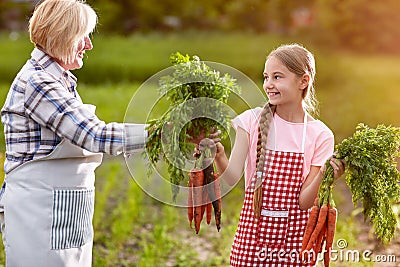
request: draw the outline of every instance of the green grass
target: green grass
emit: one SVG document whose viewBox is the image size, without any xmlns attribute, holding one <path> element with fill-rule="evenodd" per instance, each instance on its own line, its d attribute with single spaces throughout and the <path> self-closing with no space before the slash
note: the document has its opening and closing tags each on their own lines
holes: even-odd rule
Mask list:
<svg viewBox="0 0 400 267">
<path fill-rule="evenodd" d="M 278 45 L 282 41 L 281 37 L 259 34 L 245 34 L 241 33 L 231 34 L 224 34 L 217 32 L 208 33 L 204 32 L 188 32 L 180 34 L 164 34 L 152 33 L 144 35 L 138 34 L 129 37 L 113 36 L 104 37 L 96 32 L 92 38 L 94 49 L 86 52 L 85 67 L 74 72 L 79 76 L 80 82 L 101 84 L 105 82 L 138 81 L 143 82 L 159 71 L 170 66 L 169 57 L 172 53 L 179 51 L 184 54 L 197 55 L 203 60 L 222 63 L 238 69 L 253 79 L 261 79 L 264 60 L 269 51 Z M 0 34 L 0 50 L 3 54 L 0 58 L 0 81 L 10 82 L 21 66 L 29 57 L 33 46 L 26 35 L 21 35 L 19 40 L 15 41 L 10 40 L 5 34 Z M 289 39 L 284 42 L 294 41 Z"/>
<path fill-rule="evenodd" d="M 203 33 L 194 32 L 177 35 L 177 34 L 162 35 L 156 34 L 144 35 L 134 35 L 127 39 L 116 36 L 109 38 L 105 38 L 94 36 L 93 41 L 95 49 L 89 52 L 85 71 L 86 73 L 85 81 L 96 82 L 99 72 L 112 81 L 116 81 L 113 77 L 121 77 L 125 80 L 143 81 L 165 68 L 170 66 L 169 57 L 171 54 L 178 51 L 184 54 L 197 55 L 203 60 L 223 63 L 236 68 L 240 70 L 253 78 L 261 77 L 263 63 L 268 50 L 273 46 L 278 45 L 278 39 L 274 39 L 272 36 L 235 34 L 231 35 L 225 35 L 218 33 L 213 33 L 209 34 Z M 101 64 L 105 62 L 113 68 L 102 69 Z M 272 45 L 268 47 L 258 45 L 262 43 Z"/>
<path fill-rule="evenodd" d="M 224 200 L 224 212 L 222 217 L 223 229 L 218 233 L 214 225 L 206 225 L 203 221 L 199 235 L 195 235 L 188 223 L 186 217 L 186 209 L 164 204 L 163 206 L 143 192 L 133 179 L 129 178 L 129 174 L 119 159 L 111 158 L 101 165 L 97 171 L 94 225 L 95 234 L 94 245 L 94 266 L 213 266 L 228 266 L 229 253 L 240 209 L 236 204 L 237 200 L 242 198 L 242 191 L 236 187 Z M 138 166 L 139 170 L 137 175 L 146 175 L 145 166 Z"/>
<path fill-rule="evenodd" d="M 214 227 L 203 224 L 199 235 L 195 235 L 188 225 L 186 217 L 186 210 L 158 202 L 145 193 L 131 177 L 121 156 L 115 158 L 106 156 L 104 163 L 96 170 L 96 199 L 94 221 L 95 236 L 94 243 L 94 266 L 228 266 L 230 249 L 243 199 L 243 184 L 239 184 L 223 199 L 222 228 L 219 234 Z M 172 52 L 179 51 L 183 53 L 198 54 L 203 60 L 220 62 L 234 67 L 251 77 L 257 85 L 261 85 L 261 75 L 265 56 L 271 48 L 276 46 L 283 40 L 273 36 L 267 36 L 248 34 L 236 34 L 226 35 L 198 33 L 193 32 L 180 35 L 136 35 L 129 38 L 95 36 L 93 41 L 95 46 L 94 50 L 88 53 L 84 69 L 75 72 L 79 79 L 78 90 L 85 103 L 95 104 L 97 108 L 96 113 L 103 120 L 107 122 L 124 120 L 126 109 L 132 97 L 145 80 L 169 65 L 168 58 Z M 373 126 L 379 123 L 399 125 L 400 100 L 397 96 L 397 86 L 400 81 L 400 57 L 346 54 L 316 48 L 309 44 L 310 49 L 315 53 L 317 64 L 317 74 L 316 87 L 321 106 L 321 119 L 334 131 L 337 142 L 352 134 L 357 123 L 363 122 Z M 3 34 L 0 38 L 0 99 L 3 103 L 12 78 L 29 56 L 31 46 L 25 37 L 16 42 L 10 42 Z M 349 249 L 362 249 L 367 245 L 358 240 L 359 226 L 354 218 L 347 212 L 340 213 L 336 239 L 343 238 L 349 242 Z M 142 123 L 146 117 L 141 110 L 154 102 L 154 92 L 149 92 L 149 97 L 128 110 L 136 114 L 133 118 Z M 352 200 L 338 187 L 335 195 L 339 208 L 346 205 Z M 138 162 L 136 175 L 146 176 L 146 166 Z M 0 132 L 0 148 L 2 161 L 4 156 L 4 138 Z M 374 266 L 369 263 L 351 263 L 351 266 Z M 4 253 L 0 253 L 0 267 L 4 262 Z M 338 262 L 335 266 L 349 266 L 344 263 Z M 244 88 L 244 95 L 250 93 Z"/>
</svg>

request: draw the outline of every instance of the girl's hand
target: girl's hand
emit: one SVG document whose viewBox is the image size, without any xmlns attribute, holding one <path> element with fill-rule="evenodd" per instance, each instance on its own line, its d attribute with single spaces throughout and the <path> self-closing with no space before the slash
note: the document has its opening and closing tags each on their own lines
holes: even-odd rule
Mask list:
<svg viewBox="0 0 400 267">
<path fill-rule="evenodd" d="M 345 164 L 344 160 L 338 159 L 335 158 L 335 155 L 333 155 L 330 159 L 330 165 L 333 167 L 334 171 L 334 178 L 336 179 L 340 177 L 344 174 L 345 170 Z"/>
<path fill-rule="evenodd" d="M 218 141 L 215 145 L 216 147 L 216 151 L 215 158 L 217 159 L 221 157 L 221 156 L 225 156 L 224 146 L 219 142 Z"/>
<path fill-rule="evenodd" d="M 221 139 L 217 137 L 222 133 L 220 132 L 222 131 L 218 130 L 208 136 L 210 137 L 208 138 L 203 138 L 195 148 L 195 153 L 192 155 L 195 157 L 199 156 L 203 150 L 204 151 L 207 148 L 209 148 L 213 157 L 217 157 L 223 153 L 225 153 L 223 145 L 220 143 Z"/>
<path fill-rule="evenodd" d="M 205 132 L 205 130 L 203 129 L 198 136 L 192 138 L 188 140 L 188 142 L 198 145 L 203 139 L 207 139 Z M 213 126 L 210 130 L 210 136 L 209 134 L 208 138 L 211 139 L 216 142 L 218 142 L 221 140 L 217 137 L 221 134 L 221 131 L 220 130 L 216 130 Z"/>
</svg>

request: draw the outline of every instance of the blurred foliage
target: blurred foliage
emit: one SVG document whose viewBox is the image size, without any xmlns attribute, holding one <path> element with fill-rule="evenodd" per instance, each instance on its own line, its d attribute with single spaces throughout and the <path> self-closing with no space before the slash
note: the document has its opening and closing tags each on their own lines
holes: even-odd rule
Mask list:
<svg viewBox="0 0 400 267">
<path fill-rule="evenodd" d="M 186 0 L 177 1 L 169 0 L 162 1 L 150 0 L 86 0 L 97 11 L 99 18 L 98 32 L 102 34 L 111 34 L 129 35 L 136 32 L 178 32 L 191 30 L 216 31 L 235 31 L 277 34 L 284 36 L 306 36 L 321 44 L 337 48 L 368 52 L 393 53 L 399 53 L 400 30 L 398 26 L 400 22 L 400 2 L 396 0 L 379 1 L 357 0 L 348 1 L 340 0 L 299 0 L 295 1 L 275 0 L 206 0 L 202 1 Z M 26 30 L 27 21 L 33 9 L 35 1 L 21 1 L 1 0 L 0 5 L 0 30 L 19 31 Z"/>
<path fill-rule="evenodd" d="M 345 47 L 356 51 L 388 53 L 395 52 L 400 52 L 400 48 L 398 44 L 400 41 L 400 16 L 398 16 L 400 9 L 400 1 L 396 0 L 389 0 L 376 2 L 372 2 L 364 0 L 354 0 L 350 1 L 336 0 L 317 0 L 315 5 L 318 24 L 319 29 L 315 28 L 315 32 L 321 32 L 324 37 L 342 47 Z"/>
<path fill-rule="evenodd" d="M 283 42 L 283 38 L 274 35 L 229 33 L 225 34 L 218 32 L 209 33 L 193 31 L 194 32 L 159 34 L 161 33 L 137 33 L 127 37 L 114 35 L 110 36 L 95 34 L 92 39 L 94 49 L 85 53 L 84 67 L 73 72 L 79 77 L 79 83 L 100 84 L 125 81 L 133 82 L 146 80 L 156 73 L 170 66 L 169 55 L 177 51 L 181 51 L 188 54 L 200 55 L 203 60 L 223 63 L 241 71 L 256 81 L 262 78 L 262 70 L 266 56 L 269 50 Z M 26 35 L 20 35 L 15 41 L 4 34 L 0 34 L 0 82 L 11 83 L 18 71 L 30 56 L 33 46 Z"/>
<path fill-rule="evenodd" d="M 269 51 L 281 43 L 294 42 L 295 38 L 281 38 L 275 35 L 253 34 L 227 34 L 192 32 L 181 34 L 136 34 L 126 38 L 118 36 L 107 37 L 103 36 L 94 36 L 94 49 L 86 53 L 84 67 L 73 72 L 78 77 L 79 89 L 83 98 L 88 102 L 92 102 L 104 95 L 104 101 L 95 104 L 102 107 L 98 112 L 106 111 L 100 117 L 108 121 L 121 120 L 115 113 L 120 111 L 116 107 L 127 108 L 122 100 L 128 101 L 135 91 L 131 84 L 140 85 L 156 73 L 171 65 L 167 59 L 171 53 L 177 51 L 200 56 L 203 60 L 223 63 L 240 71 L 249 76 L 262 92 L 262 72 L 266 56 Z M 315 54 L 317 69 L 316 85 L 317 95 L 320 102 L 320 117 L 334 131 L 337 143 L 352 133 L 359 122 L 363 122 L 373 128 L 379 123 L 399 126 L 400 98 L 396 96 L 400 79 L 400 55 L 369 55 L 322 49 L 308 42 L 302 43 Z M 0 99 L 4 99 L 14 77 L 30 55 L 32 46 L 25 35 L 16 40 L 12 40 L 0 34 Z M 103 108 L 108 105 L 110 90 L 117 105 L 112 105 L 107 111 Z M 258 99 L 251 98 L 249 88 L 243 88 L 243 94 L 247 94 L 246 99 L 257 103 Z M 0 147 L 4 147 L 4 138 L 0 138 Z M 93 92 L 89 97 L 82 94 Z M 85 84 L 94 90 L 87 90 Z M 261 105 L 265 99 L 259 99 Z"/>
<path fill-rule="evenodd" d="M 188 30 L 192 29 L 201 30 L 216 30 L 270 32 L 288 33 L 293 25 L 292 18 L 293 12 L 300 8 L 306 8 L 310 9 L 314 4 L 315 0 L 286 1 L 282 0 L 232 0 L 228 1 L 218 0 L 206 0 L 202 1 L 184 0 L 179 1 L 167 0 L 162 2 L 154 0 L 139 1 L 135 0 L 119 0 L 111 2 L 106 0 L 87 0 L 98 12 L 101 23 L 99 30 L 109 32 L 124 34 L 129 34 L 136 31 L 152 31 L 156 30 L 167 31 Z"/>
<path fill-rule="evenodd" d="M 22 1 L 0 0 L 0 30 L 19 31 L 24 31 L 28 30 L 27 18 L 31 12 L 34 6 L 34 1 Z"/>
</svg>

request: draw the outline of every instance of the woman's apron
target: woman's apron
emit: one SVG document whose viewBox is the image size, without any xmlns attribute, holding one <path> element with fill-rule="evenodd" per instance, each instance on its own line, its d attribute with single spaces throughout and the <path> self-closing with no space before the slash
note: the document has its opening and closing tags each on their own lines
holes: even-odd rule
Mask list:
<svg viewBox="0 0 400 267">
<path fill-rule="evenodd" d="M 254 219 L 253 208 L 253 198 L 255 183 L 255 176 L 251 181 L 250 185 L 246 189 L 244 202 L 240 217 L 237 231 L 235 235 L 230 257 L 230 264 L 235 267 L 250 266 L 313 266 L 310 264 L 302 264 L 299 257 L 303 235 L 306 225 L 308 217 L 308 211 L 299 209 L 299 198 L 302 181 L 305 142 L 306 138 L 307 114 L 305 114 L 302 140 L 302 145 L 300 153 L 271 150 L 266 151 L 265 163 L 263 175 L 263 200 L 260 220 Z"/>
<path fill-rule="evenodd" d="M 4 225 L 2 234 L 5 245 L 6 263 L 8 267 L 20 266 L 39 267 L 47 266 L 52 267 L 63 266 L 80 267 L 92 265 L 92 254 L 93 232 L 92 222 L 94 210 L 94 193 L 95 170 L 102 161 L 102 153 L 93 153 L 76 146 L 64 139 L 48 156 L 25 163 L 6 175 L 6 186 L 4 194 L 1 199 L 1 203 L 4 207 Z"/>
</svg>

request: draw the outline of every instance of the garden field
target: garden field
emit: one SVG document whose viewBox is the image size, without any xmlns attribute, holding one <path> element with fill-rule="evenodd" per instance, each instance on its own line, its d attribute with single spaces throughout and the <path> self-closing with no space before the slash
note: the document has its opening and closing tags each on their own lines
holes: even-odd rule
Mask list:
<svg viewBox="0 0 400 267">
<path fill-rule="evenodd" d="M 123 157 L 105 156 L 103 164 L 96 171 L 96 196 L 94 220 L 94 239 L 93 266 L 205 266 L 229 266 L 229 254 L 237 224 L 244 194 L 242 181 L 222 199 L 222 229 L 218 233 L 214 225 L 203 224 L 199 236 L 190 228 L 186 218 L 186 209 L 159 202 L 144 192 L 129 171 Z M 97 33 L 93 37 L 94 50 L 87 52 L 84 68 L 75 72 L 78 79 L 78 90 L 84 102 L 97 105 L 96 114 L 106 122 L 116 121 L 123 122 L 131 99 L 144 82 L 158 72 L 169 66 L 169 54 L 178 51 L 192 55 L 198 55 L 202 60 L 222 63 L 232 67 L 248 76 L 261 90 L 263 63 L 268 52 L 281 43 L 297 41 L 273 36 L 249 34 L 190 33 L 166 35 L 162 34 L 134 35 L 126 38 L 116 36 L 104 37 Z M 328 50 L 302 40 L 303 44 L 315 53 L 317 64 L 316 92 L 320 103 L 320 118 L 333 130 L 337 142 L 352 134 L 360 121 L 373 127 L 381 123 L 400 127 L 400 99 L 398 95 L 400 80 L 400 57 L 384 55 L 367 55 Z M 346 247 L 333 246 L 338 250 L 337 259 L 332 262 L 332 266 L 400 266 L 400 244 L 399 231 L 392 243 L 386 246 L 379 244 L 370 231 L 368 222 L 364 223 L 359 209 L 353 207 L 350 194 L 342 179 L 335 188 L 334 197 L 340 213 L 335 241 L 346 241 Z M 3 103 L 13 77 L 28 58 L 32 47 L 25 35 L 16 40 L 11 40 L 5 35 L 0 35 L 0 102 Z M 147 176 L 147 166 L 139 160 L 135 170 L 135 176 Z M 3 162 L 5 149 L 3 133 L 0 133 L 0 158 Z M 1 244 L 0 265 L 4 265 L 4 252 Z M 262 105 L 264 99 L 254 100 L 251 105 Z M 155 99 L 148 98 L 143 106 L 150 106 Z M 138 105 L 133 108 L 140 114 L 144 108 Z M 243 94 L 251 98 L 251 93 L 242 88 Z M 137 123 L 144 123 L 145 116 L 139 117 Z"/>
</svg>

